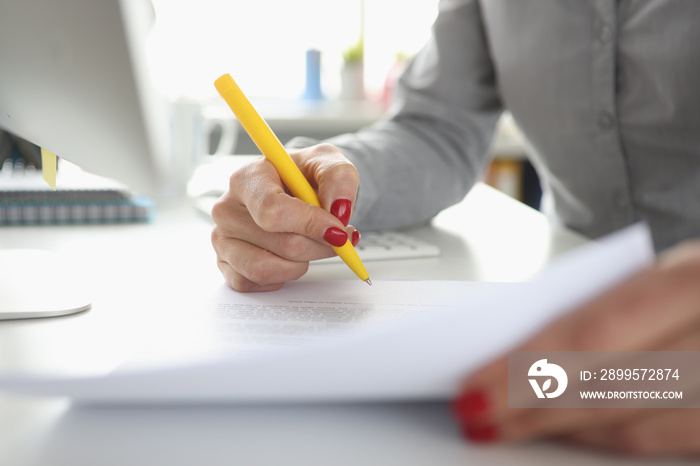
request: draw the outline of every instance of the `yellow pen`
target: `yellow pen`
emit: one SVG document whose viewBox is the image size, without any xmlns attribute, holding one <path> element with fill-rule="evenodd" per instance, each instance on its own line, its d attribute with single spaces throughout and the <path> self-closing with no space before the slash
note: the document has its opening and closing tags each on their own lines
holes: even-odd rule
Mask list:
<svg viewBox="0 0 700 466">
<path fill-rule="evenodd" d="M 282 180 L 293 195 L 309 204 L 321 207 L 319 199 L 316 193 L 284 148 L 276 136 L 264 120 L 258 113 L 233 79 L 229 74 L 225 74 L 219 78 L 214 83 L 217 90 L 236 116 L 242 126 L 266 158 L 274 165 Z M 333 248 L 338 255 L 360 279 L 371 285 L 371 281 L 365 268 L 349 238 L 343 246 Z"/>
</svg>

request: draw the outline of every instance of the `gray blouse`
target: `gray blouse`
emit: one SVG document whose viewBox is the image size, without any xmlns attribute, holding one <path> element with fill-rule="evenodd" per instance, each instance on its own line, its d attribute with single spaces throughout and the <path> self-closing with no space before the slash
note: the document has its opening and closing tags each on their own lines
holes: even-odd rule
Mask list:
<svg viewBox="0 0 700 466">
<path fill-rule="evenodd" d="M 650 224 L 657 249 L 662 249 L 686 238 L 700 236 L 700 0 L 445 0 L 441 1 L 431 40 L 411 62 L 398 83 L 395 101 L 389 113 L 377 124 L 359 132 L 330 139 L 354 162 L 362 178 L 353 224 L 366 229 L 396 228 L 424 222 L 446 207 L 461 200 L 479 176 L 488 161 L 488 151 L 495 125 L 502 110 L 509 109 L 532 147 L 532 161 L 538 171 L 547 197 L 551 200 L 549 212 L 567 226 L 593 238 L 643 219 Z"/>
</svg>

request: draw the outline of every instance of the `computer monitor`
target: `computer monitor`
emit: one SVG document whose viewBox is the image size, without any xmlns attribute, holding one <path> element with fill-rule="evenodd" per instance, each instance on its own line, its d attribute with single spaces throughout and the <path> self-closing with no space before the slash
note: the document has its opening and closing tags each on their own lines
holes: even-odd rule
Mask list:
<svg viewBox="0 0 700 466">
<path fill-rule="evenodd" d="M 150 0 L 3 0 L 0 11 L 0 127 L 5 129 L 70 161 L 89 171 L 121 181 L 133 190 L 159 198 L 185 191 L 186 177 L 171 175 L 180 168 L 172 158 L 169 146 L 169 115 L 167 101 L 153 90 L 146 67 L 145 39 L 154 16 Z M 11 318 L 54 316 L 78 312 L 89 307 L 88 297 L 73 289 L 76 281 L 60 267 L 69 264 L 69 257 L 61 260 L 33 252 L 0 250 L 0 319 Z M 47 293 L 26 293 L 22 280 Z M 50 274 L 37 274 L 48 267 L 52 268 Z M 24 270 L 31 278 L 21 275 Z"/>
<path fill-rule="evenodd" d="M 183 192 L 186 180 L 171 174 L 175 169 L 169 146 L 169 114 L 167 100 L 153 88 L 146 65 L 145 40 L 154 17 L 150 0 L 11 0 L 3 2 L 0 15 L 0 127 L 94 173 L 116 179 L 136 191 L 156 197 L 168 196 L 175 192 Z"/>
</svg>

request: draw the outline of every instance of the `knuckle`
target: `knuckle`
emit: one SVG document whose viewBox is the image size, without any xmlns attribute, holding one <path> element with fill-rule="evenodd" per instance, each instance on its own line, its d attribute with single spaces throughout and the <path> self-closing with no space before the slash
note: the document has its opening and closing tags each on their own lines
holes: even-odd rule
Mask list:
<svg viewBox="0 0 700 466">
<path fill-rule="evenodd" d="M 246 186 L 247 180 L 254 179 L 257 175 L 257 173 L 261 166 L 261 162 L 265 159 L 258 159 L 260 160 L 255 160 L 233 171 L 229 178 L 229 188 L 233 191 L 235 191 L 241 187 Z"/>
<path fill-rule="evenodd" d="M 230 257 L 235 257 L 233 250 L 235 240 L 225 234 L 220 227 L 216 226 L 212 229 L 210 237 L 213 248 L 216 253 L 219 260 L 228 263 Z"/>
<path fill-rule="evenodd" d="M 326 142 L 322 142 L 310 148 L 310 154 L 315 157 L 322 155 L 328 157 L 340 157 L 344 158 L 341 151 L 337 147 L 332 144 Z"/>
<path fill-rule="evenodd" d="M 310 148 L 304 155 L 302 159 L 303 163 L 311 164 L 315 168 L 315 172 L 326 175 L 327 174 L 355 177 L 359 178 L 357 170 L 353 164 L 344 156 L 340 149 L 333 145 L 328 143 L 321 143 Z"/>
<path fill-rule="evenodd" d="M 308 250 L 308 240 L 300 235 L 289 234 L 283 236 L 281 239 L 281 250 L 283 250 L 286 258 L 295 262 L 301 262 L 306 255 Z"/>
<path fill-rule="evenodd" d="M 211 232 L 210 239 L 211 237 L 211 242 L 214 248 L 216 249 L 218 244 L 221 240 L 223 236 L 218 226 L 214 226 L 214 227 Z"/>
<path fill-rule="evenodd" d="M 213 204 L 211 212 L 211 218 L 216 224 L 220 224 L 225 219 L 229 216 L 229 208 L 228 204 L 225 199 L 225 196 L 220 198 Z"/>
<path fill-rule="evenodd" d="M 236 215 L 233 215 L 229 210 L 225 216 L 217 218 L 211 232 L 211 243 L 216 248 L 218 244 L 222 243 L 226 241 L 238 238 L 241 234 L 245 220 Z M 212 219 L 214 217 L 213 210 L 212 212 Z"/>
<path fill-rule="evenodd" d="M 358 185 L 360 179 L 359 174 L 357 170 L 354 165 L 348 164 L 338 164 L 331 168 L 333 170 L 332 177 L 338 179 L 342 179 L 345 184 L 352 185 Z"/>
<path fill-rule="evenodd" d="M 309 268 L 309 262 L 297 262 L 296 267 L 293 274 L 289 278 L 289 280 L 295 280 L 301 278 L 302 276 L 306 274 Z"/>
<path fill-rule="evenodd" d="M 319 154 L 330 153 L 338 152 L 339 150 L 337 147 L 332 144 L 324 142 L 322 142 L 312 147 L 312 151 L 315 153 Z"/>
<path fill-rule="evenodd" d="M 276 196 L 264 196 L 258 203 L 255 213 L 255 222 L 264 230 L 270 232 L 278 232 L 282 231 L 283 210 Z"/>
<path fill-rule="evenodd" d="M 265 260 L 258 258 L 251 258 L 245 262 L 242 267 L 241 272 L 244 277 L 255 284 L 262 285 L 266 284 L 270 274 L 270 270 Z"/>
<path fill-rule="evenodd" d="M 325 212 L 315 207 L 309 207 L 310 213 L 305 215 L 300 219 L 299 232 L 302 236 L 314 238 L 322 235 L 321 231 L 323 228 L 323 220 L 319 218 L 319 214 L 323 215 Z"/>
<path fill-rule="evenodd" d="M 229 178 L 229 185 L 228 183 L 229 190 L 227 194 L 239 196 L 244 188 L 247 186 L 248 181 L 246 180 L 250 178 L 250 171 L 247 167 L 243 167 L 234 171 Z"/>
<path fill-rule="evenodd" d="M 242 184 L 242 179 L 244 178 L 244 174 L 247 170 L 244 168 L 240 168 L 233 171 L 229 177 L 229 188 L 234 189 Z"/>
<path fill-rule="evenodd" d="M 226 284 L 231 288 L 237 291 L 246 291 L 246 287 L 248 287 L 247 280 L 234 270 L 229 263 L 224 260 L 217 260 L 217 265 L 222 274 Z"/>
<path fill-rule="evenodd" d="M 359 174 L 355 166 L 345 158 L 328 161 L 319 168 L 319 174 L 323 176 L 346 179 L 350 181 L 355 181 L 359 180 Z"/>
<path fill-rule="evenodd" d="M 227 280 L 227 284 L 233 289 L 239 292 L 245 293 L 249 292 L 253 292 L 257 289 L 256 285 L 249 280 L 244 277 L 240 274 L 234 273 L 230 279 L 231 280 Z"/>
</svg>

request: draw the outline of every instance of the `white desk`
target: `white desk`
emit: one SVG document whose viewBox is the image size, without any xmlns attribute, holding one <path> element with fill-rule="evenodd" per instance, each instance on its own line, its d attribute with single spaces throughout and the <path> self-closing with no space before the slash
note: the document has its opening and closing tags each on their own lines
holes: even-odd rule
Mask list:
<svg viewBox="0 0 700 466">
<path fill-rule="evenodd" d="M 571 465 L 638 464 L 546 444 L 488 448 L 472 446 L 462 440 L 445 404 L 436 403 L 416 404 L 329 406 L 215 406 L 139 408 L 76 408 L 61 400 L 34 400 L 0 393 L 0 466 L 205 465 L 257 464 L 261 465 L 368 464 L 386 465 L 487 464 L 567 464 Z M 79 370 L 106 367 L 118 360 L 127 342 L 121 340 L 122 329 L 134 326 L 154 309 L 197 304 L 197 294 L 222 283 L 209 241 L 211 222 L 186 204 L 162 211 L 152 225 L 56 227 L 14 227 L 0 230 L 0 247 L 42 247 L 62 253 L 83 264 L 95 289 L 92 310 L 75 316 L 31 321 L 0 321 L 0 370 Z M 554 256 L 586 241 L 577 235 L 549 225 L 541 215 L 480 184 L 461 204 L 441 214 L 431 227 L 418 228 L 413 234 L 440 245 L 444 254 L 438 258 L 367 264 L 373 279 L 404 278 L 451 278 L 485 280 L 523 280 L 536 272 Z M 352 278 L 350 271 L 342 264 L 315 264 L 303 280 Z"/>
</svg>

